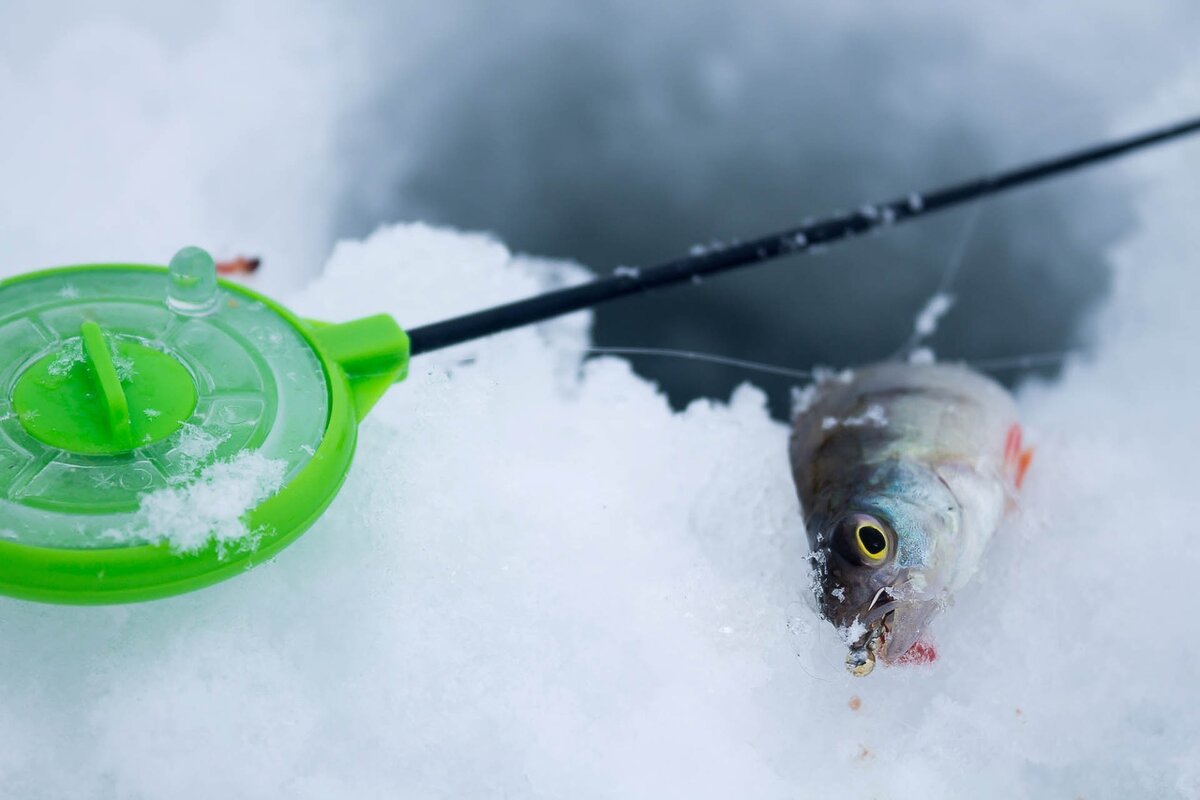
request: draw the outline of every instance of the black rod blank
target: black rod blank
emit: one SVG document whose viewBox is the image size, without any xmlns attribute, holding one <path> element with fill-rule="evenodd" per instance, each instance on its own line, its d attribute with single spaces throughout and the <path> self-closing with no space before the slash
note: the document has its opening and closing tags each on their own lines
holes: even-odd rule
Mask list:
<svg viewBox="0 0 1200 800">
<path fill-rule="evenodd" d="M 791 229 L 749 241 L 708 249 L 649 268 L 621 268 L 611 276 L 582 284 L 409 330 L 413 356 L 588 308 L 611 300 L 822 247 L 881 228 L 1040 181 L 1200 131 L 1200 116 L 1136 135 L 950 186 L 821 218 Z"/>
</svg>

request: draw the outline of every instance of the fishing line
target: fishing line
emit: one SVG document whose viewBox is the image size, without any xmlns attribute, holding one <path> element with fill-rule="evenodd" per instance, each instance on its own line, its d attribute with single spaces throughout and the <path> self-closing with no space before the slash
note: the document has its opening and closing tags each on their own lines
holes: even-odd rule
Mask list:
<svg viewBox="0 0 1200 800">
<path fill-rule="evenodd" d="M 913 331 L 903 345 L 891 355 L 890 361 L 909 357 L 920 346 L 935 333 L 941 317 L 949 312 L 955 301 L 950 292 L 964 262 L 966 253 L 975 233 L 984 208 L 984 203 L 978 203 L 970 207 L 967 218 L 952 251 L 935 292 L 915 317 Z M 933 305 L 941 299 L 947 304 L 939 313 Z M 929 315 L 928 325 L 924 323 L 926 315 Z"/>
<path fill-rule="evenodd" d="M 922 311 L 918 313 L 913 332 L 905 343 L 890 356 L 888 360 L 899 360 L 910 356 L 936 330 L 926 330 L 920 321 L 937 297 L 947 297 L 965 260 L 965 255 L 977 229 L 984 207 L 982 202 L 971 207 L 941 275 L 935 293 Z M 652 347 L 612 347 L 596 346 L 585 349 L 588 354 L 677 358 L 733 367 L 759 373 L 808 380 L 814 376 L 811 370 L 801 370 L 768 363 L 690 350 Z M 1002 371 L 1015 368 L 1028 368 L 1039 363 L 1038 359 L 1048 356 L 1056 357 L 1056 363 L 1066 357 L 1064 353 L 1042 354 L 1025 356 L 1003 357 L 981 362 L 966 362 L 983 371 Z"/>
<path fill-rule="evenodd" d="M 590 355 L 644 356 L 684 359 L 743 369 L 748 371 L 806 380 L 814 378 L 814 371 L 795 369 L 784 366 L 694 351 L 651 347 L 618 347 L 594 346 L 585 348 L 583 352 Z M 1062 350 L 1012 356 L 1007 356 L 961 361 L 974 369 L 984 372 L 997 372 L 1053 366 L 1060 364 L 1071 356 L 1082 355 L 1083 350 Z M 942 360 L 951 363 L 959 363 L 953 360 Z"/>
<path fill-rule="evenodd" d="M 1069 357 L 1084 355 L 1084 350 L 1073 350 L 1053 351 L 1016 356 L 1000 357 L 970 361 L 966 362 L 975 369 L 986 372 L 996 372 L 1054 366 L 1061 364 Z"/>
<path fill-rule="evenodd" d="M 756 372 L 800 379 L 809 379 L 814 375 L 811 371 L 794 369 L 766 363 L 694 351 L 649 347 L 611 347 L 598 346 L 585 348 L 584 352 L 589 354 L 606 355 L 666 357 L 694 360 L 724 366 L 730 366 Z"/>
<path fill-rule="evenodd" d="M 965 255 L 974 236 L 985 206 L 981 202 L 971 207 L 966 221 L 956 243 L 947 267 L 943 273 L 936 293 L 948 293 L 955 282 L 965 260 Z"/>
</svg>

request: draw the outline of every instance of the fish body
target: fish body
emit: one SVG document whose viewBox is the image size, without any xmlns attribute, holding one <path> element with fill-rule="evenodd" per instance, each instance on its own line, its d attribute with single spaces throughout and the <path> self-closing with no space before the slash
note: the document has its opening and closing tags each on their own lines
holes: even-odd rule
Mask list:
<svg viewBox="0 0 1200 800">
<path fill-rule="evenodd" d="M 878 658 L 892 664 L 916 646 L 930 621 L 977 571 L 983 552 L 1002 519 L 1029 460 L 1029 451 L 1021 451 L 1019 422 L 1013 398 L 1000 385 L 963 365 L 884 363 L 823 380 L 812 388 L 794 422 L 791 440 L 791 464 L 814 562 L 814 588 L 821 614 L 836 626 L 851 649 L 846 663 L 853 674 L 867 675 Z"/>
</svg>

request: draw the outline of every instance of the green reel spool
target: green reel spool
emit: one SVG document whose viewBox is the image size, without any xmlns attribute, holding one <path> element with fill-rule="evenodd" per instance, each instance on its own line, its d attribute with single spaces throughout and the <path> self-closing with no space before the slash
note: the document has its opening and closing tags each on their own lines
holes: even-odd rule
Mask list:
<svg viewBox="0 0 1200 800">
<path fill-rule="evenodd" d="M 30 274 L 0 283 L 0 594 L 37 601 L 80 604 L 124 603 L 162 598 L 207 586 L 267 560 L 306 530 L 332 501 L 347 474 L 355 448 L 358 423 L 392 384 L 406 376 L 409 338 L 391 317 L 381 315 L 338 325 L 304 321 L 272 301 L 235 284 L 218 281 L 214 261 L 202 250 L 188 247 L 174 258 L 169 269 L 130 265 L 87 265 Z M 271 462 L 282 477 L 278 490 L 247 511 L 243 524 L 254 536 L 241 547 L 213 541 L 191 551 L 172 544 L 171 531 L 139 530 L 145 498 L 193 484 L 209 469 L 248 452 Z"/>
</svg>

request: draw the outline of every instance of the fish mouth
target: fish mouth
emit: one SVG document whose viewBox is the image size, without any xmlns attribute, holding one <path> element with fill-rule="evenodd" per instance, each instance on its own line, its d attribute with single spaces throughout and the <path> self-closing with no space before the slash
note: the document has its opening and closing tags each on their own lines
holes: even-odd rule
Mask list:
<svg viewBox="0 0 1200 800">
<path fill-rule="evenodd" d="M 894 603 L 889 603 L 890 608 L 876 609 L 867 625 L 867 630 L 857 641 L 851 644 L 846 659 L 847 670 L 856 677 L 864 677 L 872 672 L 878 658 L 886 661 L 888 638 L 894 613 Z"/>
</svg>

